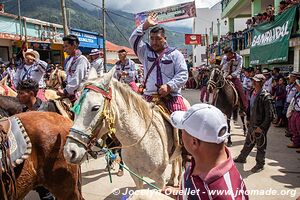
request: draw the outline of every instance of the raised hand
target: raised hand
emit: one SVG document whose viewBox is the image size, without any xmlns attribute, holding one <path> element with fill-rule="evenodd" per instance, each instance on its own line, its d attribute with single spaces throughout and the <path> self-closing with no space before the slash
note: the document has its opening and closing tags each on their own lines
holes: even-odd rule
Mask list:
<svg viewBox="0 0 300 200">
<path fill-rule="evenodd" d="M 157 14 L 155 13 L 151 13 L 148 17 L 146 21 L 144 22 L 143 29 L 144 31 L 150 28 L 151 27 L 156 26 L 157 24 Z"/>
</svg>

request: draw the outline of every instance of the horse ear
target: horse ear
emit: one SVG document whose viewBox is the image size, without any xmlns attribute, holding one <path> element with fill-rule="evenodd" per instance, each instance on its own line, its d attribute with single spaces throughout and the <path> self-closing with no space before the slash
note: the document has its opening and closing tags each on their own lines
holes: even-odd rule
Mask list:
<svg viewBox="0 0 300 200">
<path fill-rule="evenodd" d="M 89 71 L 88 78 L 88 80 L 92 80 L 98 78 L 96 69 L 93 67 L 91 67 Z"/>
<path fill-rule="evenodd" d="M 8 75 L 7 75 L 0 81 L 0 85 L 7 85 L 7 79 Z"/>
<path fill-rule="evenodd" d="M 114 76 L 116 70 L 114 66 L 108 73 L 104 74 L 103 79 L 103 84 L 108 86 L 109 85 L 111 81 Z"/>
</svg>

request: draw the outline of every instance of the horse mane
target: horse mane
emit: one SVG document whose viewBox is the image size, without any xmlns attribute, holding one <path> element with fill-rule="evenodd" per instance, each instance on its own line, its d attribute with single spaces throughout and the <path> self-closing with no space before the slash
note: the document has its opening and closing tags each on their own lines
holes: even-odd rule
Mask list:
<svg viewBox="0 0 300 200">
<path fill-rule="evenodd" d="M 115 79 L 113 79 L 112 82 L 113 87 L 120 92 L 123 99 L 129 109 L 130 110 L 134 110 L 142 117 L 146 119 L 150 119 L 152 115 L 150 111 L 151 111 L 151 105 L 153 104 L 148 103 L 141 95 L 132 90 L 130 86 L 126 84 L 120 82 Z"/>
<path fill-rule="evenodd" d="M 0 102 L 1 114 L 8 114 L 10 116 L 15 114 L 20 113 L 23 111 L 24 105 L 20 103 L 16 97 L 13 97 L 0 95 Z"/>
</svg>

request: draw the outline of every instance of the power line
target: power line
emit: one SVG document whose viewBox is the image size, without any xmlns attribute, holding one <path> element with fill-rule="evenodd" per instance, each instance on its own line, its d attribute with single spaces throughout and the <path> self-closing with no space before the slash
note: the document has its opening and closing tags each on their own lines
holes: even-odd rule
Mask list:
<svg viewBox="0 0 300 200">
<path fill-rule="evenodd" d="M 134 19 L 127 17 L 123 15 L 121 15 L 112 11 L 109 10 L 107 11 L 113 14 L 128 20 L 133 21 L 134 21 Z"/>
<path fill-rule="evenodd" d="M 119 32 L 124 39 L 128 42 L 128 38 L 124 36 L 124 34 L 122 32 L 113 20 L 107 12 L 105 12 L 108 17 L 111 21 L 115 27 Z"/>
<path fill-rule="evenodd" d="M 81 0 L 84 1 L 86 3 L 98 8 L 102 9 L 102 7 L 100 7 L 100 6 L 93 3 L 89 2 L 86 0 Z"/>
</svg>

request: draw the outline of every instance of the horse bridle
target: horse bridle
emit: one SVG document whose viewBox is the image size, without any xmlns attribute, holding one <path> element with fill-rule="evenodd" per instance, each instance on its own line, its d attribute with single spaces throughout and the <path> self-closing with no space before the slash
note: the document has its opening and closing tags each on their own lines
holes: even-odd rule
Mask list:
<svg viewBox="0 0 300 200">
<path fill-rule="evenodd" d="M 210 78 L 208 82 L 208 89 L 211 85 L 212 88 L 220 89 L 224 87 L 226 83 L 226 81 L 224 77 L 222 75 L 221 73 L 221 76 L 222 78 L 216 81 L 216 82 L 214 81 Z M 220 72 L 222 71 L 216 68 L 212 70 L 218 70 L 216 71 Z M 218 84 L 221 83 L 221 84 L 219 87 Z"/>
<path fill-rule="evenodd" d="M 100 133 L 100 131 L 96 131 L 98 127 L 102 127 L 104 121 L 108 121 L 108 133 L 106 134 L 112 134 L 116 131 L 113 127 L 114 119 L 114 117 L 110 109 L 110 104 L 112 97 L 112 92 L 111 88 L 107 89 L 100 86 L 94 85 L 89 85 L 84 88 L 85 89 L 86 89 L 94 91 L 94 92 L 102 94 L 102 95 L 105 99 L 104 100 L 104 106 L 99 118 L 97 120 L 95 124 L 94 124 L 92 128 L 91 125 L 83 131 L 75 129 L 76 128 L 71 128 L 70 131 L 71 132 L 75 133 L 83 137 L 85 137 L 89 139 L 87 143 L 69 134 L 67 137 L 83 145 L 88 152 L 93 150 L 91 150 L 92 145 L 96 142 L 96 141 Z M 86 132 L 90 132 L 92 134 L 90 135 L 86 134 Z"/>
</svg>

